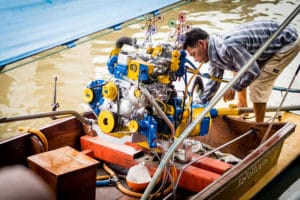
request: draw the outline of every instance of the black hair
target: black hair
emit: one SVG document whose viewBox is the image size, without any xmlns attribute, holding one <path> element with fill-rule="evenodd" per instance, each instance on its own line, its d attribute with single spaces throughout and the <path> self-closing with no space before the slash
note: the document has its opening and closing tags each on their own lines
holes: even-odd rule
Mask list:
<svg viewBox="0 0 300 200">
<path fill-rule="evenodd" d="M 209 34 L 204 30 L 200 28 L 193 28 L 193 29 L 185 34 L 185 41 L 183 45 L 183 49 L 185 49 L 189 46 L 190 47 L 194 47 L 196 44 L 198 40 L 206 40 L 209 36 Z"/>
</svg>

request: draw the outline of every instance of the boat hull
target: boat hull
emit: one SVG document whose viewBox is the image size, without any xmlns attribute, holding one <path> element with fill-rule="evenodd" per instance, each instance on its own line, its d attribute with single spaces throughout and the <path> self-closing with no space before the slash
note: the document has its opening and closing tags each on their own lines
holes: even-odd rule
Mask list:
<svg viewBox="0 0 300 200">
<path fill-rule="evenodd" d="M 296 123 L 277 122 L 273 125 L 267 140 L 260 146 L 260 142 L 268 128 L 269 124 L 265 123 L 258 124 L 253 122 L 250 122 L 233 117 L 219 117 L 214 119 L 212 127 L 209 133 L 205 136 L 193 137 L 195 139 L 208 144 L 215 148 L 241 135 L 251 129 L 256 129 L 256 134 L 250 134 L 246 137 L 226 147 L 221 150 L 230 153 L 242 158 L 242 161 L 224 172 L 214 181 L 208 184 L 199 191 L 187 191 L 189 183 L 191 188 L 196 182 L 186 180 L 187 187 L 178 189 L 179 193 L 177 195 L 184 198 L 203 199 L 223 199 L 224 195 L 233 199 L 238 198 L 257 183 L 265 173 L 269 171 L 277 162 L 284 140 L 295 131 Z M 75 118 L 71 117 L 64 120 L 60 120 L 39 130 L 47 137 L 49 145 L 49 150 L 54 150 L 66 146 L 70 146 L 79 151 L 83 151 L 80 140 L 87 135 L 86 129 L 88 128 Z M 27 158 L 32 155 L 42 152 L 36 137 L 28 133 L 25 133 L 6 140 L 0 141 L 0 166 L 6 166 L 20 164 L 28 166 Z M 96 187 L 96 199 L 125 199 L 136 199 L 123 193 L 114 186 Z M 84 116 L 88 118 L 96 118 L 92 113 L 85 113 Z M 142 159 L 134 157 L 133 161 L 137 163 Z M 176 166 L 180 169 L 180 163 Z M 95 155 L 93 152 L 88 155 Z"/>
<path fill-rule="evenodd" d="M 252 187 L 276 164 L 280 154 L 284 141 L 295 129 L 295 125 L 291 123 L 287 124 L 274 135 L 270 138 L 267 141 L 244 158 L 242 162 L 236 165 L 227 172 L 216 181 L 194 196 L 192 199 L 224 199 L 224 196 L 229 197 L 233 199 L 237 199 L 243 195 L 247 190 Z"/>
</svg>

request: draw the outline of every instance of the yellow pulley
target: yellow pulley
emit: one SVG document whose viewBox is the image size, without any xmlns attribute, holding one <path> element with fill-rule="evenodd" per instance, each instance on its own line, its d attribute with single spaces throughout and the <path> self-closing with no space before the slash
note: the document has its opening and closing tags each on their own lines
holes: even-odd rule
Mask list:
<svg viewBox="0 0 300 200">
<path fill-rule="evenodd" d="M 102 95 L 106 98 L 110 100 L 114 100 L 117 97 L 118 93 L 118 89 L 115 83 L 113 82 L 109 82 L 103 86 L 102 91 Z"/>
<path fill-rule="evenodd" d="M 94 97 L 94 93 L 93 93 L 92 89 L 88 88 L 85 88 L 83 92 L 83 97 L 85 102 L 88 103 L 92 102 Z"/>
<path fill-rule="evenodd" d="M 138 122 L 135 120 L 130 120 L 128 124 L 128 127 L 131 133 L 132 132 L 133 133 L 138 131 L 139 127 Z"/>
<path fill-rule="evenodd" d="M 111 133 L 114 129 L 116 124 L 116 120 L 114 114 L 111 112 L 106 110 L 102 110 L 99 115 L 98 118 L 98 125 L 103 132 L 106 133 Z"/>
</svg>

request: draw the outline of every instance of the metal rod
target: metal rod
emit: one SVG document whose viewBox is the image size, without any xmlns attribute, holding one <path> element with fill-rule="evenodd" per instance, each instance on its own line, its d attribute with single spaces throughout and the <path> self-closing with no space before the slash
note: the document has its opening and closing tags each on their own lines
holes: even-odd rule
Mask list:
<svg viewBox="0 0 300 200">
<path fill-rule="evenodd" d="M 186 128 L 178 138 L 170 147 L 163 158 L 153 176 L 149 184 L 143 194 L 141 199 L 144 200 L 148 199 L 149 195 L 152 191 L 156 183 L 168 161 L 177 148 L 183 141 L 201 121 L 206 115 L 218 102 L 222 98 L 226 91 L 232 87 L 233 85 L 247 70 L 265 50 L 271 43 L 282 31 L 292 20 L 292 19 L 296 17 L 300 9 L 300 5 L 298 5 L 296 9 L 290 14 L 280 26 L 276 32 L 266 41 L 264 45 L 259 48 L 259 49 L 250 59 L 240 70 L 232 80 L 215 96 L 199 116 Z"/>
<path fill-rule="evenodd" d="M 69 110 L 64 110 L 66 111 L 56 111 L 39 113 L 33 114 L 23 115 L 12 117 L 6 117 L 0 118 L 0 123 L 4 123 L 17 121 L 34 119 L 38 118 L 42 118 L 58 116 L 63 115 L 72 115 L 76 117 L 81 123 L 88 125 L 92 125 L 93 121 L 85 118 L 80 114 L 78 112 Z"/>
<path fill-rule="evenodd" d="M 289 106 L 285 106 L 281 107 L 280 111 L 291 111 L 300 110 L 300 105 L 291 105 Z M 245 113 L 254 112 L 253 108 L 242 107 L 240 108 L 236 108 L 238 109 L 238 113 L 241 114 Z M 266 108 L 266 112 L 273 112 L 277 111 L 278 107 L 279 106 L 271 106 L 273 107 L 268 107 Z"/>
<path fill-rule="evenodd" d="M 56 98 L 57 94 L 57 76 L 55 76 L 54 81 L 54 89 L 53 98 L 52 111 L 57 111 L 55 110 L 59 107 L 59 103 L 58 103 Z"/>
</svg>

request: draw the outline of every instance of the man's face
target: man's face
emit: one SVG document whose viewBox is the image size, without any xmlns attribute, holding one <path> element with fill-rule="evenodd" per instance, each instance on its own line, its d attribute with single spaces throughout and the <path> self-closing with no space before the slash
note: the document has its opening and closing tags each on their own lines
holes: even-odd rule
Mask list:
<svg viewBox="0 0 300 200">
<path fill-rule="evenodd" d="M 208 58 L 207 45 L 207 41 L 203 40 L 198 40 L 197 44 L 193 47 L 188 46 L 186 49 L 186 50 L 189 54 L 189 55 L 193 57 L 196 62 L 207 63 L 209 59 Z"/>
</svg>

